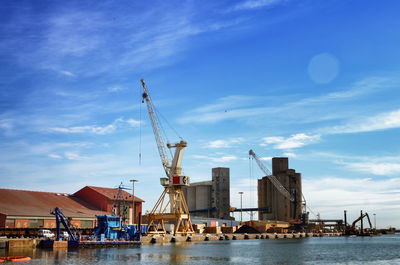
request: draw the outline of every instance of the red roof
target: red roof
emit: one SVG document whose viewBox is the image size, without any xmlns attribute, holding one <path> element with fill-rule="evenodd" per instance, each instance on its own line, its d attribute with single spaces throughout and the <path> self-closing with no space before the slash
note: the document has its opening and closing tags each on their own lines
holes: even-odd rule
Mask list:
<svg viewBox="0 0 400 265">
<path fill-rule="evenodd" d="M 117 188 L 110 188 L 91 186 L 85 186 L 101 194 L 111 200 L 116 200 L 117 198 L 119 189 Z M 129 193 L 124 190 L 122 190 L 122 194 L 125 200 L 132 200 L 132 194 Z M 135 202 L 144 202 L 143 200 L 135 196 Z"/>
<path fill-rule="evenodd" d="M 100 210 L 79 199 L 73 195 L 62 193 L 56 193 L 20 190 L 4 189 L 0 189 L 0 213 L 10 216 L 32 216 L 45 217 L 52 216 L 49 211 L 58 206 L 66 217 L 94 218 L 97 215 L 103 215 L 107 213 Z"/>
</svg>

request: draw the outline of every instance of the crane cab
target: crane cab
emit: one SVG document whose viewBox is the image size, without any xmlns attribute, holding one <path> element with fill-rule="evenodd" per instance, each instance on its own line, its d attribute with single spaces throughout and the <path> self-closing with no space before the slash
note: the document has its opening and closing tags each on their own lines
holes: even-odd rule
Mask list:
<svg viewBox="0 0 400 265">
<path fill-rule="evenodd" d="M 168 178 L 160 178 L 160 184 L 163 186 L 169 186 L 169 182 Z"/>
</svg>

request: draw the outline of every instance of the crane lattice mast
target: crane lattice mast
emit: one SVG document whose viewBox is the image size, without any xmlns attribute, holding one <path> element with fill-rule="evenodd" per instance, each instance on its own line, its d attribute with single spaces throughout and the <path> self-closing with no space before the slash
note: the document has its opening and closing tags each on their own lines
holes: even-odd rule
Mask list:
<svg viewBox="0 0 400 265">
<path fill-rule="evenodd" d="M 169 164 L 170 164 L 165 146 L 164 140 L 159 126 L 157 117 L 154 109 L 149 95 L 144 81 L 142 78 L 141 81 L 144 92 L 142 96 L 144 102 L 145 99 L 148 110 L 149 116 L 150 118 L 153 131 L 157 145 L 160 157 L 161 157 L 162 164 L 167 175 L 168 176 L 170 175 L 169 170 Z"/>
</svg>

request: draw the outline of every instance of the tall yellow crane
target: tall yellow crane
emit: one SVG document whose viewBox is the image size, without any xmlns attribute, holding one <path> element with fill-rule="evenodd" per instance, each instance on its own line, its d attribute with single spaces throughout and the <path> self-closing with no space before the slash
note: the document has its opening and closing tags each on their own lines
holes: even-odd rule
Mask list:
<svg viewBox="0 0 400 265">
<path fill-rule="evenodd" d="M 188 143 L 182 140 L 178 143 L 165 145 L 162 134 L 160 129 L 158 120 L 145 84 L 144 80 L 141 79 L 143 90 L 142 98 L 146 103 L 153 130 L 162 164 L 166 174 L 167 178 L 160 178 L 160 183 L 165 188 L 163 192 L 153 208 L 149 215 L 148 233 L 166 234 L 165 225 L 168 221 L 174 223 L 174 234 L 184 233 L 185 234 L 194 233 L 188 208 L 182 190 L 182 186 L 189 186 L 189 177 L 183 175 L 181 165 L 184 149 Z M 175 149 L 174 156 L 171 163 L 170 163 L 165 146 L 169 149 Z M 169 196 L 169 200 L 165 200 L 167 195 Z"/>
</svg>

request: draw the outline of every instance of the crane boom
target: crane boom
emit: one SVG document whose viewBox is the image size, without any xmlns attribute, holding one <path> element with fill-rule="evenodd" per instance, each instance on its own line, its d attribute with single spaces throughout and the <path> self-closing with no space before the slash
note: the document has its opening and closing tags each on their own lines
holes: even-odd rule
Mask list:
<svg viewBox="0 0 400 265">
<path fill-rule="evenodd" d="M 166 173 L 167 176 L 170 177 L 170 170 L 169 168 L 170 164 L 164 142 L 158 122 L 157 116 L 156 115 L 149 95 L 143 78 L 141 81 L 143 88 L 144 92 L 142 95 L 143 100 L 146 100 L 146 102 L 151 122 L 153 131 L 157 145 L 160 157 L 161 157 L 162 164 Z"/>
<path fill-rule="evenodd" d="M 249 150 L 249 155 L 253 157 L 261 170 L 265 173 L 268 178 L 281 194 L 288 199 L 293 202 L 295 199 L 279 181 L 268 169 L 262 162 L 259 157 L 255 154 L 253 150 Z"/>
<path fill-rule="evenodd" d="M 371 230 L 372 228 L 372 224 L 369 217 L 368 213 L 364 213 L 366 214 L 363 214 L 355 220 L 352 224 L 351 228 L 354 229 L 357 222 L 358 222 L 366 217 L 367 217 L 367 219 L 369 223 Z"/>
</svg>

